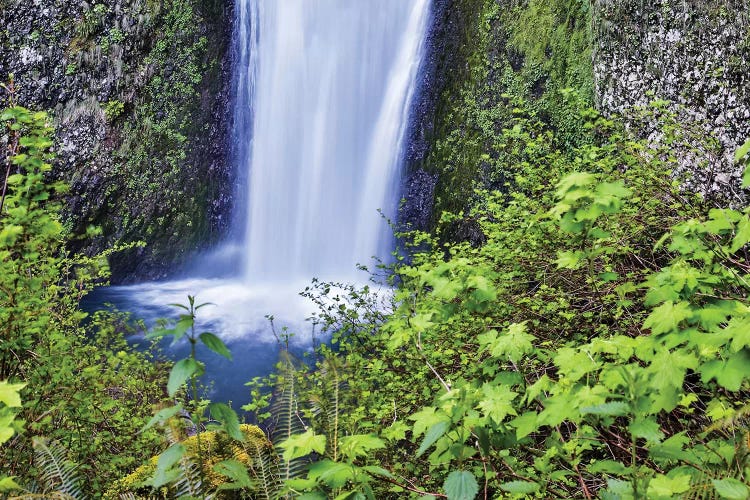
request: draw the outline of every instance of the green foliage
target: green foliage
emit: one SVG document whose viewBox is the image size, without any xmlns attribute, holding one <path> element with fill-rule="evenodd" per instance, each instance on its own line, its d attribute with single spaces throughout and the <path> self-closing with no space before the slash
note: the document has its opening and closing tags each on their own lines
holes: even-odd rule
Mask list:
<svg viewBox="0 0 750 500">
<path fill-rule="evenodd" d="M 386 448 L 373 448 L 351 462 L 327 458 L 315 464 L 307 478 L 316 484 L 294 483 L 298 487 L 336 493 L 345 485 L 372 488 L 374 496 L 441 493 L 453 498 L 472 498 L 478 493 L 540 498 L 661 498 L 745 494 L 747 457 L 746 400 L 750 354 L 745 339 L 750 323 L 747 255 L 750 238 L 750 211 L 716 207 L 681 190 L 673 147 L 686 137 L 665 117 L 662 143 L 646 143 L 629 136 L 614 122 L 584 108 L 578 115 L 576 129 L 588 131 L 589 138 L 572 148 L 557 139 L 551 125 L 537 119 L 534 106 L 510 97 L 518 108 L 494 140 L 497 170 L 512 179 L 506 191 L 476 191 L 470 214 L 443 215 L 436 234 L 411 234 L 405 242 L 416 250 L 394 269 L 396 286 L 391 305 L 374 314 L 368 306 L 374 302 L 369 290 L 352 291 L 321 311 L 321 323 L 335 331 L 335 350 L 322 349 L 326 356 L 337 356 L 338 378 L 354 396 L 338 402 L 338 428 L 373 431 Z M 478 223 L 483 239 L 479 246 L 445 237 L 467 218 Z M 353 474 L 372 462 L 385 470 L 373 484 Z M 329 376 L 322 364 L 307 387 L 320 387 Z M 317 284 L 318 296 L 331 298 L 333 285 Z M 331 442 L 331 431 L 312 420 L 314 435 L 325 434 Z M 658 102 L 643 113 L 661 113 Z"/>
<path fill-rule="evenodd" d="M 50 170 L 50 130 L 45 113 L 35 113 L 13 105 L 0 114 L 0 119 L 8 132 L 3 150 L 8 153 L 3 162 L 7 183 L 0 212 L 0 376 L 12 384 L 25 383 L 20 418 L 26 421 L 25 432 L 12 437 L 0 457 L 0 467 L 20 484 L 30 485 L 42 472 L 33 464 L 32 436 L 42 436 L 63 443 L 73 461 L 79 464 L 83 491 L 95 493 L 125 469 L 153 454 L 157 436 L 153 433 L 135 434 L 149 416 L 149 406 L 163 398 L 159 386 L 162 376 L 160 366 L 149 364 L 147 356 L 131 351 L 123 337 L 128 326 L 117 315 L 101 313 L 89 317 L 77 307 L 96 280 L 105 280 L 108 274 L 105 255 L 72 257 L 65 250 L 67 231 L 60 221 L 58 196 L 67 188 L 61 183 L 45 182 Z"/>
<path fill-rule="evenodd" d="M 78 474 L 78 465 L 69 459 L 67 450 L 57 442 L 49 442 L 43 439 L 35 438 L 33 444 L 35 452 L 35 465 L 42 471 L 37 481 L 42 485 L 42 489 L 39 493 L 46 496 L 59 495 L 66 498 L 77 499 L 85 498 L 81 485 L 81 479 Z"/>
<path fill-rule="evenodd" d="M 449 68 L 462 76 L 450 84 L 441 98 L 433 146 L 422 168 L 438 174 L 433 225 L 437 225 L 442 212 L 459 213 L 468 209 L 476 198 L 474 189 L 512 190 L 515 172 L 508 169 L 523 166 L 527 140 L 546 142 L 550 151 L 572 149 L 591 142 L 591 136 L 577 116 L 593 103 L 593 73 L 591 65 L 592 37 L 590 31 L 591 21 L 588 1 L 568 0 L 510 2 L 506 6 L 490 0 L 479 2 L 478 9 L 462 1 L 461 10 L 479 10 L 479 19 L 472 21 L 464 44 L 471 52 L 460 56 L 460 66 L 466 65 L 467 69 Z M 541 137 L 523 137 L 530 132 L 527 127 L 517 128 L 515 137 L 501 133 L 521 111 L 532 124 L 536 121 L 551 125 Z M 512 141 L 517 148 L 509 148 L 505 141 Z"/>
<path fill-rule="evenodd" d="M 170 335 L 175 343 L 185 338 L 190 344 L 191 349 L 189 357 L 174 362 L 167 383 L 167 391 L 170 397 L 175 397 L 180 389 L 187 385 L 190 400 L 183 406 L 179 403 L 161 410 L 143 428 L 147 429 L 157 423 L 166 423 L 185 408 L 189 409 L 190 420 L 196 428 L 201 429 L 206 421 L 205 412 L 209 413 L 210 419 L 219 425 L 212 424 L 210 428 L 225 432 L 231 439 L 241 442 L 245 439 L 238 417 L 228 404 L 204 401 L 199 398 L 198 389 L 199 379 L 205 372 L 205 364 L 197 360 L 196 347 L 201 343 L 216 353 L 231 360 L 231 354 L 225 344 L 215 335 L 209 332 L 197 333 L 195 328 L 196 314 L 202 308 L 212 304 L 206 303 L 196 305 L 194 296 L 188 296 L 188 305 L 172 304 L 184 311 L 169 329 L 163 325 L 149 333 L 148 338 L 156 339 Z M 181 485 L 189 487 L 191 495 L 206 498 L 208 488 L 206 478 L 208 469 L 218 472 L 226 472 L 234 483 L 244 483 L 244 477 L 237 476 L 235 464 L 225 464 L 217 469 L 210 468 L 208 464 L 213 464 L 210 451 L 205 449 L 202 443 L 202 432 L 195 435 L 196 446 L 190 453 L 187 446 L 180 442 L 174 442 L 158 456 L 156 467 L 147 485 L 155 489 L 174 483 L 174 487 L 179 490 Z M 192 458 L 197 461 L 197 475 L 193 476 Z M 243 484 L 238 484 L 236 488 L 244 488 Z"/>
<path fill-rule="evenodd" d="M 150 495 L 156 498 L 179 498 L 187 489 L 193 497 L 236 498 L 235 493 L 244 492 L 254 492 L 257 486 L 254 476 L 259 473 L 264 464 L 256 459 L 259 455 L 267 452 L 272 446 L 261 429 L 255 426 L 242 424 L 239 428 L 243 440 L 236 440 L 225 432 L 217 430 L 202 432 L 175 442 L 160 455 L 153 458 L 139 467 L 135 471 L 111 484 L 103 498 L 108 499 L 117 499 L 125 497 L 129 493 L 144 497 Z M 200 472 L 197 465 L 200 455 L 203 467 Z M 173 419 L 168 425 L 179 426 Z"/>
<path fill-rule="evenodd" d="M 213 179 L 197 184 L 193 178 L 196 167 L 186 165 L 191 149 L 205 137 L 207 124 L 197 117 L 206 115 L 200 92 L 221 86 L 221 55 L 216 53 L 219 44 L 210 42 L 201 28 L 208 23 L 205 13 L 211 10 L 210 3 L 193 0 L 168 0 L 149 7 L 149 15 L 153 17 L 154 37 L 150 52 L 144 59 L 141 68 L 133 68 L 134 72 L 151 75 L 137 98 L 127 110 L 134 119 L 122 120 L 121 142 L 113 153 L 116 166 L 116 178 L 107 194 L 110 203 L 121 208 L 121 215 L 101 222 L 107 235 L 116 234 L 124 241 L 149 240 L 151 252 L 165 259 L 175 258 L 176 250 L 184 251 L 195 248 L 195 242 L 205 240 L 209 230 L 207 208 L 213 192 L 218 189 Z M 113 28 L 105 38 L 107 44 L 117 43 L 123 37 Z M 119 106 L 105 112 L 110 121 L 118 118 L 124 111 Z M 149 199 L 154 192 L 161 193 L 161 203 L 155 204 Z"/>
<path fill-rule="evenodd" d="M 116 100 L 112 100 L 105 103 L 103 110 L 105 115 L 107 119 L 111 122 L 115 120 L 124 113 L 124 103 L 120 101 Z"/>
</svg>

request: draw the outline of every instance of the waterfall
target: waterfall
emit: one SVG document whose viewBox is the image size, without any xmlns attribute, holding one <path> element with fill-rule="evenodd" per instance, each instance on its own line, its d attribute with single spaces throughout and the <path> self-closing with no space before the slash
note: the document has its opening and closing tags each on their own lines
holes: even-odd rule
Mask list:
<svg viewBox="0 0 750 500">
<path fill-rule="evenodd" d="M 352 280 L 358 262 L 368 264 L 372 256 L 384 257 L 391 247 L 390 230 L 377 209 L 382 209 L 386 217 L 395 217 L 403 140 L 429 13 L 429 0 L 236 0 L 236 106 L 233 139 L 239 169 L 246 174 L 247 192 L 238 220 L 245 240 L 242 246 L 242 280 L 250 284 L 306 281 L 313 277 Z"/>
<path fill-rule="evenodd" d="M 386 256 L 392 247 L 390 230 L 377 209 L 394 218 L 398 201 L 402 151 L 430 7 L 430 0 L 236 0 L 234 42 L 234 103 L 232 156 L 237 163 L 238 175 L 235 240 L 196 260 L 184 279 L 97 290 L 96 304 L 112 303 L 153 325 L 161 317 L 175 317 L 175 308 L 166 304 L 185 303 L 188 294 L 212 306 L 200 309 L 197 328 L 217 332 L 232 350 L 236 361 L 211 359 L 213 399 L 241 401 L 246 398 L 245 382 L 252 377 L 266 375 L 273 369 L 278 341 L 265 316 L 274 315 L 274 325 L 294 333 L 293 348 L 308 349 L 313 343 L 313 332 L 305 322 L 316 307 L 298 294 L 314 278 L 357 283 L 356 263 L 369 264 L 370 256 Z M 172 356 L 185 356 L 186 342 L 165 348 Z"/>
</svg>

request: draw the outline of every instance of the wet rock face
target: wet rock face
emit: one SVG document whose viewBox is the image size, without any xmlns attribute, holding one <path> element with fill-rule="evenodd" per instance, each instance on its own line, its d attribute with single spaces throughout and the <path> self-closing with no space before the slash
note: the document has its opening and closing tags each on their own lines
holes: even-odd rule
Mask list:
<svg viewBox="0 0 750 500">
<path fill-rule="evenodd" d="M 628 114 L 633 106 L 644 106 L 654 99 L 671 100 L 670 109 L 676 113 L 678 120 L 698 130 L 716 137 L 720 144 L 711 165 L 694 173 L 695 184 L 690 187 L 706 194 L 717 194 L 736 202 L 743 199 L 738 189 L 740 172 L 733 164 L 732 154 L 750 135 L 750 7 L 745 1 L 737 0 L 684 1 L 660 0 L 645 2 L 638 0 L 596 0 L 595 5 L 595 37 L 594 70 L 598 106 L 605 111 Z M 658 132 L 652 131 L 653 139 L 658 139 Z M 648 131 L 649 123 L 641 124 Z"/>
<path fill-rule="evenodd" d="M 400 209 L 400 217 L 404 230 L 417 230 L 426 231 L 430 229 L 430 225 L 434 203 L 434 192 L 437 181 L 437 174 L 430 174 L 421 169 L 418 169 L 409 175 L 404 183 L 403 190 L 403 203 Z"/>
<path fill-rule="evenodd" d="M 163 276 L 188 253 L 224 233 L 232 200 L 229 180 L 232 176 L 225 153 L 228 124 L 229 47 L 231 35 L 231 11 L 218 0 L 86 0 L 0 0 L 0 77 L 4 82 L 13 73 L 20 106 L 50 111 L 56 130 L 54 175 L 70 183 L 71 189 L 65 214 L 75 233 L 84 234 L 88 225 L 103 226 L 104 236 L 73 241 L 71 249 L 92 254 L 119 242 L 146 241 L 147 247 L 135 256 L 123 255 L 112 260 L 115 282 Z"/>
</svg>

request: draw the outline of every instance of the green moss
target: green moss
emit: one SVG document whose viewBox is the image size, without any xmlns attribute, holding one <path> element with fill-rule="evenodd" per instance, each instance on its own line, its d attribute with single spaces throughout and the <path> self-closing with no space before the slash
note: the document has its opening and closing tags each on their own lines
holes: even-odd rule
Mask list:
<svg viewBox="0 0 750 500">
<path fill-rule="evenodd" d="M 578 109 L 591 103 L 593 98 L 593 73 L 591 63 L 590 13 L 587 2 L 580 0 L 532 0 L 502 7 L 492 0 L 480 2 L 465 2 L 460 5 L 470 22 L 463 35 L 461 60 L 466 62 L 465 68 L 457 71 L 440 101 L 434 145 L 423 168 L 439 175 L 435 193 L 434 224 L 438 221 L 443 211 L 462 212 L 471 202 L 475 188 L 488 187 L 502 190 L 513 175 L 499 166 L 499 135 L 515 115 L 518 99 L 522 99 L 525 107 L 532 110 L 534 118 L 550 124 L 560 133 L 555 136 L 571 147 L 585 140 L 585 132 L 579 129 L 579 122 L 570 120 L 572 107 Z M 571 87 L 575 92 L 561 92 Z"/>
<path fill-rule="evenodd" d="M 244 443 L 231 439 L 226 433 L 210 431 L 200 433 L 200 441 L 197 436 L 190 436 L 182 442 L 186 449 L 188 458 L 195 462 L 199 448 L 204 461 L 203 473 L 212 488 L 217 488 L 226 481 L 225 477 L 218 474 L 213 470 L 214 465 L 224 460 L 235 459 L 249 468 L 253 466 L 253 460 L 248 450 L 267 448 L 272 449 L 272 445 L 261 429 L 253 425 L 241 425 L 240 429 L 246 439 Z M 103 500 L 113 500 L 121 498 L 121 495 L 132 494 L 147 495 L 151 498 L 171 498 L 171 492 L 166 488 L 162 488 L 157 491 L 143 484 L 149 481 L 155 471 L 159 456 L 155 456 L 148 462 L 139 467 L 129 475 L 115 482 L 103 496 Z M 215 498 L 225 498 L 220 496 Z"/>
<path fill-rule="evenodd" d="M 202 94 L 217 95 L 220 84 L 220 63 L 223 47 L 216 30 L 221 29 L 221 17 L 204 17 L 203 11 L 214 4 L 195 0 L 168 0 L 149 5 L 149 16 L 153 19 L 155 36 L 150 50 L 138 72 L 152 75 L 136 100 L 120 134 L 121 142 L 114 154 L 119 188 L 110 192 L 112 205 L 122 207 L 119 221 L 104 222 L 106 234 L 117 234 L 125 241 L 133 241 L 148 237 L 150 250 L 157 261 L 170 262 L 187 249 L 193 248 L 209 234 L 208 204 L 216 197 L 218 183 L 196 181 L 203 176 L 201 164 L 188 164 L 189 159 L 205 165 L 210 164 L 211 158 L 197 158 L 195 152 L 202 137 L 206 116 L 212 110 L 203 108 Z M 123 37 L 110 29 L 107 39 L 114 42 Z M 218 35 L 210 39 L 206 35 L 207 26 L 210 34 Z"/>
</svg>

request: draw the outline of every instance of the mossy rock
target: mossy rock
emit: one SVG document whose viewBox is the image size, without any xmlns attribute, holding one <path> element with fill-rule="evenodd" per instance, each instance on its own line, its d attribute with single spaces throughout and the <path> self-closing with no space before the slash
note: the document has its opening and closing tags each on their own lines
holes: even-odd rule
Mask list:
<svg viewBox="0 0 750 500">
<path fill-rule="evenodd" d="M 248 469 L 252 469 L 255 462 L 254 458 L 262 456 L 267 452 L 273 454 L 273 446 L 261 429 L 253 425 L 241 425 L 240 429 L 245 438 L 244 442 L 236 441 L 223 432 L 208 431 L 186 438 L 182 443 L 185 447 L 189 458 L 196 457 L 199 446 L 202 452 L 203 460 L 203 474 L 208 484 L 208 491 L 216 490 L 228 479 L 213 470 L 214 465 L 224 460 L 233 459 L 238 461 L 245 465 Z M 118 500 L 124 498 L 136 498 L 163 499 L 174 498 L 173 492 L 168 487 L 163 487 L 157 490 L 144 484 L 154 475 L 159 456 L 155 456 L 127 476 L 115 482 L 103 496 L 103 500 Z M 234 493 L 230 491 L 225 492 L 219 491 L 215 498 L 235 498 Z M 198 462 L 193 458 L 192 463 Z"/>
</svg>

